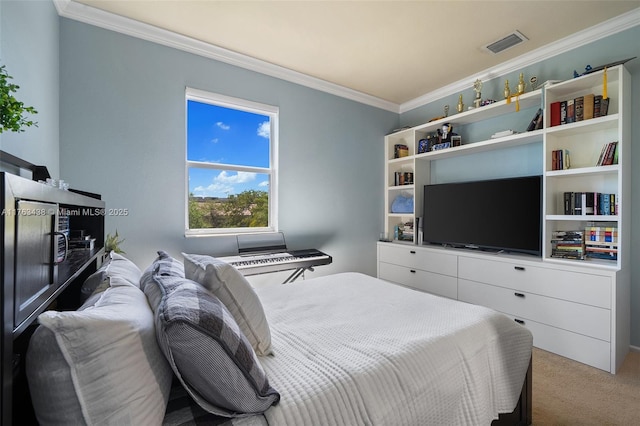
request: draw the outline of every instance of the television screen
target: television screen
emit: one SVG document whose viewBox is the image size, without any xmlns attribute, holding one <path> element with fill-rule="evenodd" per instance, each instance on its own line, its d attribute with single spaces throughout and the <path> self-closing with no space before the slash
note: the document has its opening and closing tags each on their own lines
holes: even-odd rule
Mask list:
<svg viewBox="0 0 640 426">
<path fill-rule="evenodd" d="M 541 256 L 542 204 L 542 176 L 527 176 L 521 177 L 428 185 L 424 185 L 423 228 L 423 244 L 437 244 L 480 249 L 524 253 Z"/>
</svg>

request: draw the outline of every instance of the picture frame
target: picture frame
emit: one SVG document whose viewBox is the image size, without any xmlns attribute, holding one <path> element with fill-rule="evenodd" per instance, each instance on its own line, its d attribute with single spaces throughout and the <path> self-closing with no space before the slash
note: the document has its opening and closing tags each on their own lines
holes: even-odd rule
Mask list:
<svg viewBox="0 0 640 426">
<path fill-rule="evenodd" d="M 461 136 L 459 135 L 452 135 L 451 138 L 451 146 L 454 147 L 461 146 Z"/>
</svg>

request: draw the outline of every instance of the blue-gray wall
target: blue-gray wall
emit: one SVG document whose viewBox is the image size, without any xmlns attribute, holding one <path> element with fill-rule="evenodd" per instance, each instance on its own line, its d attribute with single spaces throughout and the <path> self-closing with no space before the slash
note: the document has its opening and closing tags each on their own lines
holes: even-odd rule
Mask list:
<svg viewBox="0 0 640 426">
<path fill-rule="evenodd" d="M 444 103 L 455 109 L 457 94 L 399 115 L 193 55 L 58 17 L 52 2 L 0 1 L 0 62 L 6 64 L 20 86 L 20 99 L 39 110 L 38 126 L 22 134 L 0 134 L 0 148 L 29 161 L 47 165 L 53 176 L 68 180 L 75 188 L 101 193 L 110 208 L 129 208 L 129 217 L 107 217 L 107 233 L 116 229 L 126 238 L 124 249 L 140 266 L 149 263 L 156 249 L 165 249 L 178 256 L 180 251 L 215 252 L 219 238 L 185 238 L 183 233 L 184 215 L 184 86 L 192 87 L 278 106 L 280 110 L 280 225 L 292 247 L 316 246 L 334 255 L 334 265 L 317 269 L 316 275 L 352 270 L 375 274 L 375 241 L 382 227 L 383 135 L 399 125 L 416 125 L 441 114 Z M 527 75 L 536 74 L 540 81 L 571 78 L 573 70 L 634 56 L 640 57 L 639 26 L 526 68 Z M 458 159 L 436 165 L 436 179 L 451 180 L 459 173 L 490 173 L 486 153 L 473 159 Z M 536 147 L 507 149 L 502 164 L 513 164 L 498 171 L 502 174 L 513 174 L 520 170 L 542 170 Z M 640 262 L 632 263 L 632 345 L 640 347 Z M 627 63 L 632 75 L 632 107 L 634 118 L 640 110 L 640 58 Z M 504 78 L 516 82 L 518 73 L 484 83 L 483 96 L 500 99 Z M 632 214 L 632 259 L 640 258 L 640 214 Z M 640 169 L 632 168 L 632 212 L 639 212 Z M 632 164 L 640 164 L 639 120 L 634 120 L 632 127 Z M 469 102 L 474 96 L 470 86 L 464 96 Z"/>
<path fill-rule="evenodd" d="M 59 118 L 58 114 L 59 90 L 59 54 L 58 43 L 59 21 L 53 2 L 10 1 L 2 0 L 0 4 L 0 64 L 6 65 L 6 70 L 13 78 L 12 82 L 21 87 L 14 95 L 27 106 L 33 106 L 39 113 L 31 117 L 38 123 L 38 127 L 30 127 L 24 132 L 15 133 L 7 132 L 0 134 L 0 149 L 32 163 L 46 165 L 53 176 L 59 174 Z"/>
<path fill-rule="evenodd" d="M 632 85 L 630 93 L 632 105 L 631 152 L 632 158 L 631 163 L 632 197 L 631 204 L 631 341 L 633 346 L 640 347 L 640 261 L 640 189 L 640 122 L 637 118 L 640 110 L 640 42 L 640 25 L 622 32 L 605 38 L 527 67 L 524 71 L 527 78 L 535 74 L 539 83 L 548 80 L 564 80 L 572 78 L 574 69 L 581 73 L 587 64 L 597 66 L 628 58 L 638 57 L 625 64 L 632 76 Z M 438 182 L 449 181 L 474 176 L 496 177 L 523 173 L 540 174 L 543 170 L 541 146 L 533 145 L 525 147 L 511 148 L 502 152 L 492 152 L 439 161 L 432 168 L 433 179 Z M 443 105 L 450 105 L 450 111 L 454 111 L 458 100 L 458 93 L 404 113 L 400 117 L 401 125 L 417 125 L 425 122 L 434 117 L 443 115 Z M 519 72 L 490 81 L 485 81 L 482 88 L 483 98 L 501 100 L 505 78 L 511 83 L 517 82 Z M 475 94 L 470 83 L 469 89 L 463 93 L 463 99 L 470 103 Z M 526 121 L 533 116 L 533 111 L 520 111 Z M 525 126 L 513 130 L 524 130 Z"/>
<path fill-rule="evenodd" d="M 250 100 L 279 107 L 279 225 L 291 248 L 317 247 L 333 256 L 333 265 L 316 269 L 316 275 L 352 270 L 376 275 L 376 240 L 382 226 L 380 189 L 383 178 L 381 139 L 387 131 L 397 125 L 399 115 L 181 51 L 63 18 L 60 27 L 60 161 L 63 178 L 74 187 L 101 193 L 109 208 L 128 208 L 128 217 L 106 217 L 107 232 L 118 231 L 126 240 L 123 247 L 129 256 L 140 265 L 149 264 L 159 248 L 178 256 L 183 251 L 216 254 L 223 245 L 222 237 L 185 238 L 185 86 Z"/>
</svg>

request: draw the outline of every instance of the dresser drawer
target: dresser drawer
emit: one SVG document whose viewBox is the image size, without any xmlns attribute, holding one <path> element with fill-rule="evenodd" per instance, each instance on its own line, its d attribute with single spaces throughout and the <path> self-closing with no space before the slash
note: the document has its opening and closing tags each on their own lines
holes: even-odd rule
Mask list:
<svg viewBox="0 0 640 426">
<path fill-rule="evenodd" d="M 436 273 L 446 275 L 457 276 L 457 256 L 449 254 L 423 250 L 416 247 L 397 245 L 379 245 L 379 262 L 383 262 Z"/>
<path fill-rule="evenodd" d="M 512 290 L 506 288 L 459 279 L 458 284 L 458 296 L 459 300 L 489 307 L 522 319 L 527 319 L 558 328 L 605 341 L 610 341 L 611 329 L 611 314 L 610 310 L 535 294 Z"/>
<path fill-rule="evenodd" d="M 531 320 L 522 320 L 518 317 L 506 314 L 511 318 L 516 319 L 524 326 L 532 332 L 533 338 L 533 345 L 538 348 L 563 356 L 606 371 L 611 371 L 611 354 L 609 342 L 601 340 L 553 327 Z"/>
<path fill-rule="evenodd" d="M 405 267 L 382 262 L 379 265 L 379 278 L 423 291 L 457 300 L 457 279 L 454 277 Z"/>
<path fill-rule="evenodd" d="M 516 290 L 582 303 L 607 309 L 611 308 L 612 280 L 611 276 L 584 273 L 536 266 L 525 262 L 521 263 L 489 260 L 460 256 L 459 260 L 458 273 L 460 278 L 509 288 Z"/>
</svg>

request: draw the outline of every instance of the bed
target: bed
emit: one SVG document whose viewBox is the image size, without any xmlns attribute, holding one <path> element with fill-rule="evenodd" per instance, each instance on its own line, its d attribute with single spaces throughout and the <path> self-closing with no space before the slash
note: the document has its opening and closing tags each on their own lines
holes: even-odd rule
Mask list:
<svg viewBox="0 0 640 426">
<path fill-rule="evenodd" d="M 284 285 L 253 289 L 233 267 L 208 256 L 185 254 L 184 263 L 161 251 L 156 261 L 143 272 L 116 255 L 89 285 L 92 295 L 76 313 L 43 312 L 27 356 L 28 376 L 36 413 L 41 424 L 81 423 L 132 424 L 143 418 L 147 424 L 183 425 L 190 424 L 235 425 L 488 425 L 502 413 L 511 413 L 523 404 L 521 396 L 530 369 L 532 338 L 530 331 L 493 310 L 412 290 L 359 273 L 340 273 Z M 123 344 L 116 335 L 112 344 L 86 327 L 86 318 L 80 318 L 84 333 L 77 334 L 78 317 L 94 315 L 118 292 L 126 293 L 139 307 L 133 310 L 122 297 L 115 303 L 123 310 L 106 315 L 109 321 L 135 312 L 135 322 L 147 318 L 140 330 L 144 359 L 136 364 L 135 371 L 117 370 L 123 376 L 103 385 L 95 379 L 112 373 L 114 357 L 130 360 L 138 354 L 104 353 L 103 346 L 129 352 L 138 346 L 129 339 Z M 117 407 L 106 407 L 101 389 L 115 389 L 128 379 L 141 387 L 136 395 L 131 382 L 115 396 Z M 201 317 L 208 311 L 220 311 L 219 322 Z M 235 368 L 241 372 L 219 384 L 220 376 Z M 52 387 L 52 376 L 65 376 L 63 393 L 60 383 Z M 221 343 L 224 334 L 234 334 L 233 344 Z M 530 423 L 530 413 L 513 423 Z M 86 351 L 94 339 L 97 355 Z M 159 388 L 153 401 L 146 395 Z M 147 368 L 151 373 L 133 380 Z M 219 391 L 226 385 L 234 395 Z M 111 335 L 119 327 L 108 325 Z M 205 331 L 209 324 L 217 332 Z M 64 401 L 54 399 L 64 394 Z M 56 345 L 60 353 L 50 350 Z"/>
</svg>

